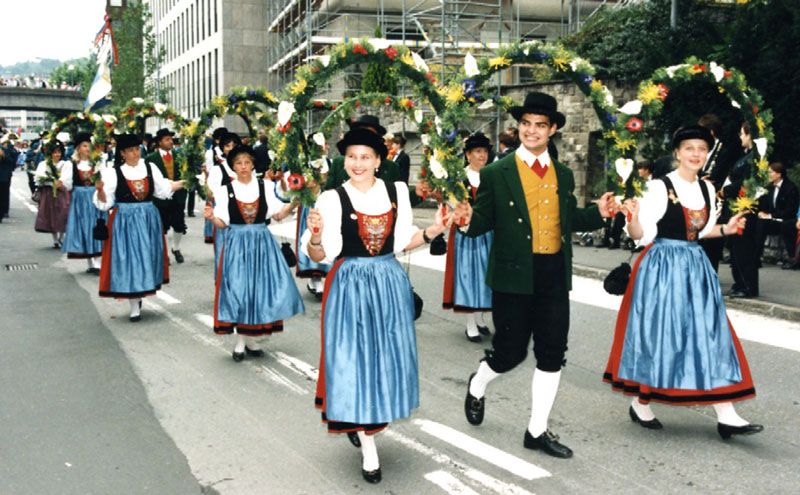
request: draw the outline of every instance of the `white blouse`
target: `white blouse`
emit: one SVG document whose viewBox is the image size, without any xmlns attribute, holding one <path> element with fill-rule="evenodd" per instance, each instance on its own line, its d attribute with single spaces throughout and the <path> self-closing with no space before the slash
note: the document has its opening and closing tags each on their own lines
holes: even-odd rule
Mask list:
<svg viewBox="0 0 800 495">
<path fill-rule="evenodd" d="M 215 157 L 223 160 L 222 153 L 218 146 L 214 146 L 206 151 L 204 158 L 204 166 L 207 173 L 212 169 L 215 162 Z"/>
<path fill-rule="evenodd" d="M 117 175 L 114 167 L 106 167 L 101 170 L 101 178 L 106 197 L 106 202 L 99 202 L 96 190 L 93 198 L 94 204 L 100 211 L 106 211 L 114 206 L 115 198 L 115 193 L 117 186 Z M 168 179 L 164 178 L 159 168 L 155 164 L 150 164 L 153 178 L 154 188 L 153 194 L 156 198 L 163 199 L 170 199 L 173 193 L 172 188 L 172 182 Z M 143 158 L 139 162 L 136 166 L 131 166 L 124 162 L 120 167 L 123 177 L 127 180 L 140 180 L 147 177 L 147 169 Z"/>
<path fill-rule="evenodd" d="M 315 207 L 320 212 L 323 222 L 321 241 L 326 256 L 323 263 L 332 263 L 342 250 L 343 242 L 341 231 L 341 225 L 342 207 L 339 196 L 335 190 L 324 191 L 318 198 Z M 365 215 L 382 215 L 391 209 L 391 204 L 385 184 L 381 179 L 376 179 L 375 184 L 365 193 L 358 190 L 348 181 L 343 185 L 355 210 Z M 402 252 L 419 229 L 413 225 L 413 215 L 409 199 L 408 186 L 402 182 L 394 182 L 398 192 L 397 205 L 397 216 L 394 227 L 394 241 L 393 252 L 398 253 Z M 312 233 L 308 229 L 302 234 L 300 250 L 308 255 L 308 244 Z"/>
<path fill-rule="evenodd" d="M 34 179 L 37 184 L 41 186 L 53 186 L 53 181 L 47 177 L 50 170 L 45 160 L 39 163 L 34 173 Z M 71 162 L 62 160 L 54 164 L 58 172 L 58 178 L 60 179 L 65 168 L 71 168 Z M 70 167 L 65 167 L 66 163 L 70 165 Z"/>
<path fill-rule="evenodd" d="M 237 179 L 232 179 L 231 184 L 236 198 L 230 198 L 226 186 L 221 186 L 213 191 L 215 200 L 216 201 L 213 212 L 215 217 L 223 221 L 226 225 L 230 225 L 230 219 L 228 207 L 230 201 L 238 200 L 242 202 L 250 203 L 255 201 L 259 198 L 258 184 L 258 180 L 254 178 L 247 184 L 241 182 Z M 275 194 L 275 184 L 268 179 L 264 179 L 265 197 L 268 209 L 266 218 L 268 219 L 281 210 L 285 205 Z"/>
<path fill-rule="evenodd" d="M 72 190 L 74 185 L 73 168 L 72 163 L 70 161 L 67 166 L 63 167 L 61 174 L 61 178 L 62 182 L 67 190 Z M 86 172 L 87 171 L 93 171 L 93 168 L 90 162 L 86 160 L 81 160 L 77 165 L 78 170 Z"/>
<path fill-rule="evenodd" d="M 647 190 L 639 200 L 640 209 L 639 214 L 639 220 L 643 230 L 643 237 L 637 241 L 637 245 L 646 245 L 653 241 L 658 235 L 657 223 L 666 213 L 668 197 L 666 185 L 662 180 L 652 180 L 647 182 Z M 692 183 L 680 177 L 677 171 L 673 171 L 666 175 L 672 181 L 675 191 L 682 206 L 694 210 L 699 210 L 705 208 L 705 203 L 700 187 L 706 187 L 709 195 L 710 203 L 709 219 L 705 227 L 700 232 L 697 238 L 704 238 L 716 224 L 716 220 L 720 213 L 717 207 L 714 187 L 711 182 L 696 178 Z"/>
<path fill-rule="evenodd" d="M 478 171 L 474 171 L 469 165 L 466 169 L 467 178 L 471 186 L 477 188 L 480 184 L 480 175 Z"/>
</svg>

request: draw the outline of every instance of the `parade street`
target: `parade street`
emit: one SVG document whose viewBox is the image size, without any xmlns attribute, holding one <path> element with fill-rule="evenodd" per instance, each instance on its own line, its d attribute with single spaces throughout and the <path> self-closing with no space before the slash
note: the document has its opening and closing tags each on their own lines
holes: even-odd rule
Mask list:
<svg viewBox="0 0 800 495">
<path fill-rule="evenodd" d="M 605 293 L 599 280 L 574 276 L 572 296 L 568 360 L 549 425 L 575 453 L 574 459 L 557 459 L 522 447 L 529 416 L 533 357 L 491 385 L 486 396 L 486 418 L 480 427 L 468 425 L 463 411 L 467 380 L 490 344 L 467 342 L 462 315 L 440 309 L 444 257 L 432 257 L 424 248 L 406 260 L 414 288 L 425 301 L 423 316 L 416 322 L 421 404 L 409 420 L 397 422 L 376 437 L 384 476 L 380 486 L 363 483 L 360 453 L 345 436 L 328 434 L 313 403 L 319 360 L 320 304 L 298 279 L 306 314 L 287 320 L 284 332 L 263 340 L 266 357 L 231 360 L 232 339 L 213 334 L 214 279 L 212 246 L 202 243 L 202 214 L 187 219 L 189 231 L 182 248 L 186 263 L 170 265 L 170 282 L 156 296 L 144 299 L 141 323 L 128 322 L 128 302 L 98 298 L 98 277 L 85 272 L 86 264 L 53 249 L 50 236 L 33 232 L 35 210 L 22 172 L 15 173 L 12 185 L 10 217 L 0 224 L 0 307 L 3 317 L 0 336 L 0 494 L 329 494 L 333 493 L 444 494 L 796 493 L 800 482 L 800 380 L 796 379 L 800 349 L 800 324 L 730 309 L 729 316 L 747 355 L 758 396 L 736 406 L 745 419 L 766 426 L 763 434 L 721 440 L 712 407 L 652 406 L 665 428 L 657 432 L 640 427 L 627 416 L 630 399 L 612 391 L 601 379 L 610 347 L 620 298 Z M 292 217 L 269 227 L 278 241 L 293 241 L 296 225 Z"/>
</svg>

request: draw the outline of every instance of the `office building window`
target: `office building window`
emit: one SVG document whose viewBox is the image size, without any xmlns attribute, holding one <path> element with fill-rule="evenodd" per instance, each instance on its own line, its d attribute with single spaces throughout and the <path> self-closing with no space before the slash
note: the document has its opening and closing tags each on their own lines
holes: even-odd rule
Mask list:
<svg viewBox="0 0 800 495">
<path fill-rule="evenodd" d="M 220 95 L 219 88 L 219 72 L 218 49 L 214 49 L 214 95 Z"/>
<path fill-rule="evenodd" d="M 218 0 L 213 0 L 214 2 L 214 33 L 218 32 L 218 13 L 217 6 Z"/>
</svg>

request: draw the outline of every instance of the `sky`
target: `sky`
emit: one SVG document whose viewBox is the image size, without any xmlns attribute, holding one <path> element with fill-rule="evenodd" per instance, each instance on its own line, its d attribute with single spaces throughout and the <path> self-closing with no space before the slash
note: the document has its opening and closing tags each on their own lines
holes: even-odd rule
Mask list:
<svg viewBox="0 0 800 495">
<path fill-rule="evenodd" d="M 95 36 L 103 25 L 105 12 L 106 0 L 3 0 L 3 14 L 2 33 L 3 47 L 0 51 L 0 65 L 6 65 L 42 58 L 50 58 L 64 60 L 88 56 Z"/>
</svg>

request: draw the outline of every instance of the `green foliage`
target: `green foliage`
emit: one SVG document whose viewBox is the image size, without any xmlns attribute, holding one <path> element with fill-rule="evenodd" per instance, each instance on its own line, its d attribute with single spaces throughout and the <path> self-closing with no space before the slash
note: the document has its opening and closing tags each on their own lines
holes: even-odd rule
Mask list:
<svg viewBox="0 0 800 495">
<path fill-rule="evenodd" d="M 396 71 L 395 69 L 386 67 L 382 64 L 373 62 L 368 64 L 363 76 L 361 86 L 362 93 L 380 93 L 397 94 L 398 86 Z"/>
<path fill-rule="evenodd" d="M 55 67 L 50 74 L 49 81 L 52 85 L 58 86 L 63 83 L 65 83 L 70 86 L 80 86 L 81 95 L 85 98 L 88 94 L 89 90 L 92 84 L 97 68 L 95 57 L 93 56 L 62 63 Z"/>
<path fill-rule="evenodd" d="M 142 36 L 144 45 L 144 72 L 147 77 L 144 88 L 145 92 L 145 97 L 160 103 L 168 103 L 168 96 L 171 88 L 165 86 L 165 81 L 159 78 L 160 74 L 158 72 L 159 68 L 164 62 L 166 58 L 166 49 L 163 45 L 159 47 L 156 42 L 156 38 L 153 32 L 152 15 L 146 5 L 142 10 L 143 30 Z"/>
<path fill-rule="evenodd" d="M 112 95 L 116 107 L 121 107 L 134 97 L 144 97 L 144 67 L 143 38 L 144 20 L 143 16 L 144 8 L 139 4 L 133 5 L 129 4 L 115 30 L 115 37 L 117 44 L 119 59 L 119 64 L 112 67 L 111 77 L 112 81 Z"/>
<path fill-rule="evenodd" d="M 0 65 L 0 76 L 25 76 L 36 75 L 43 76 L 48 75 L 58 66 L 63 62 L 56 59 L 37 59 L 39 60 L 32 61 L 20 62 L 12 65 L 4 66 Z M 67 61 L 67 63 L 73 62 L 75 61 Z"/>
</svg>

